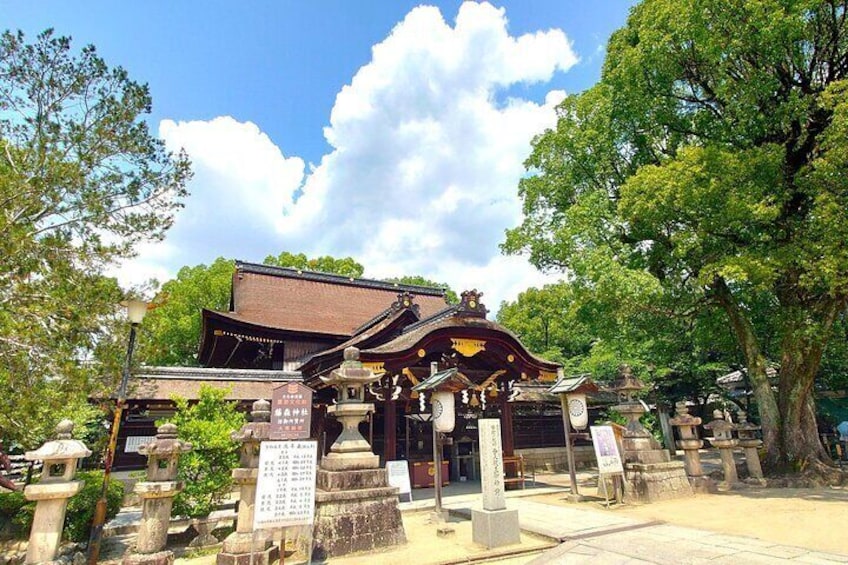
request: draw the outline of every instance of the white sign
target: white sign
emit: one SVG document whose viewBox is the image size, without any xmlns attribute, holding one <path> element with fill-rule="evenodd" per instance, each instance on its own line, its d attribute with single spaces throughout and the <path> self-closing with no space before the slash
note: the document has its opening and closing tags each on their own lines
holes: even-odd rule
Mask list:
<svg viewBox="0 0 848 565">
<path fill-rule="evenodd" d="M 388 476 L 388 485 L 399 488 L 399 494 L 408 494 L 411 502 L 412 498 L 411 484 L 408 463 L 406 460 L 386 461 L 386 468 Z"/>
<path fill-rule="evenodd" d="M 481 472 L 483 500 L 483 508 L 488 511 L 506 509 L 504 487 L 503 459 L 500 424 L 498 419 L 489 418 L 478 420 L 479 426 Z"/>
<path fill-rule="evenodd" d="M 156 439 L 156 436 L 129 436 L 126 438 L 124 452 L 127 453 L 138 453 L 140 447 L 147 444 Z"/>
<path fill-rule="evenodd" d="M 624 473 L 622 462 L 614 432 L 612 426 L 590 426 L 590 430 L 593 442 L 594 449 L 598 465 L 599 473 L 604 474 Z"/>
<path fill-rule="evenodd" d="M 317 441 L 265 441 L 261 442 L 255 502 L 254 529 L 282 527 L 309 524 L 313 524 L 317 462 Z"/>
</svg>

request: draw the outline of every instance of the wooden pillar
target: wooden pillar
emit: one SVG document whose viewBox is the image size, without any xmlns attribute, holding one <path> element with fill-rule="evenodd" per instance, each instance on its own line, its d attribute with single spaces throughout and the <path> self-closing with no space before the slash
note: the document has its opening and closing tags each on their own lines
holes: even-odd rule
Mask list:
<svg viewBox="0 0 848 565">
<path fill-rule="evenodd" d="M 512 404 L 507 401 L 508 396 L 502 392 L 498 397 L 500 403 L 502 416 L 501 429 L 504 456 L 514 456 L 514 440 L 513 427 Z"/>
<path fill-rule="evenodd" d="M 397 444 L 396 421 L 397 408 L 396 407 L 396 401 L 391 399 L 391 392 L 388 390 L 386 399 L 384 403 L 384 428 L 383 432 L 384 442 L 384 461 L 397 460 Z"/>
</svg>

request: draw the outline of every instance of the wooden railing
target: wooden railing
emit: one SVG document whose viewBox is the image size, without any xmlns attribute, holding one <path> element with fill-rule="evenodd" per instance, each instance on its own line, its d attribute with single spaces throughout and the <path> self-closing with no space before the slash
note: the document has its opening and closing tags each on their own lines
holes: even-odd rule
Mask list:
<svg viewBox="0 0 848 565">
<path fill-rule="evenodd" d="M 525 474 L 524 459 L 522 455 L 517 455 L 513 456 L 503 456 L 503 463 L 505 488 L 509 488 L 514 485 L 519 485 L 523 490 L 525 487 Z"/>
</svg>

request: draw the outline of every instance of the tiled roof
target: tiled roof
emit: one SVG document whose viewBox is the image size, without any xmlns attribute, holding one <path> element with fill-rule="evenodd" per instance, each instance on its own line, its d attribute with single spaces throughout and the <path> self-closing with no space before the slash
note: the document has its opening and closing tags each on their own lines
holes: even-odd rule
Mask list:
<svg viewBox="0 0 848 565">
<path fill-rule="evenodd" d="M 424 318 L 443 309 L 446 305 L 444 290 L 365 279 L 356 279 L 335 275 L 239 262 L 233 283 L 233 313 L 221 313 L 245 322 L 275 329 L 338 336 L 350 336 L 359 327 L 384 311 L 397 299 L 399 293 L 406 291 L 413 294 Z"/>
</svg>

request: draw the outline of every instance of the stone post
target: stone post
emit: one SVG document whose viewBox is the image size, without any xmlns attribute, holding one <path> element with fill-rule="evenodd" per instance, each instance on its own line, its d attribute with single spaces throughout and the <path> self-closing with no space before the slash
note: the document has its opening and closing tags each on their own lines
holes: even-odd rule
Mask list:
<svg viewBox="0 0 848 565">
<path fill-rule="evenodd" d="M 737 415 L 739 421 L 736 426 L 739 444 L 744 450 L 749 477 L 745 482 L 757 485 L 765 486 L 766 482 L 763 475 L 758 449 L 764 444 L 755 434 L 762 428 L 747 421 L 747 414 L 743 411 L 739 411 Z"/>
<path fill-rule="evenodd" d="M 222 550 L 217 557 L 217 565 L 235 565 L 249 563 L 256 565 L 269 565 L 279 557 L 279 548 L 273 544 L 273 538 L 262 529 L 254 535 L 253 528 L 260 448 L 261 442 L 270 438 L 270 425 L 271 405 L 269 401 L 261 399 L 253 403 L 250 422 L 231 435 L 232 439 L 241 443 L 240 452 L 240 466 L 232 471 L 233 480 L 239 487 L 239 497 L 236 530 L 225 539 Z"/>
<path fill-rule="evenodd" d="M 686 401 L 676 402 L 676 410 L 675 417 L 669 420 L 670 424 L 677 429 L 679 438 L 675 443 L 678 448 L 684 450 L 684 464 L 689 481 L 695 492 L 709 492 L 714 489 L 714 484 L 703 472 L 701 464 L 699 450 L 703 445 L 703 440 L 698 438 L 697 426 L 701 424 L 701 418 L 690 415 Z"/>
<path fill-rule="evenodd" d="M 79 492 L 84 485 L 83 481 L 73 480 L 79 460 L 90 455 L 91 451 L 80 441 L 71 439 L 74 423 L 67 419 L 61 421 L 56 428 L 56 440 L 47 442 L 37 450 L 24 453 L 27 461 L 43 460 L 42 476 L 39 483 L 27 486 L 23 492 L 27 500 L 36 501 L 36 507 L 25 560 L 26 564 L 46 563 L 55 560 L 59 549 L 68 499 Z"/>
<path fill-rule="evenodd" d="M 183 481 L 177 481 L 178 462 L 181 454 L 192 450 L 192 445 L 177 439 L 177 427 L 173 424 L 164 424 L 158 428 L 156 438 L 151 442 L 140 447 L 138 453 L 148 456 L 147 481 L 135 483 L 134 491 L 142 499 L 142 516 L 136 543 L 135 553 L 128 555 L 123 561 L 124 565 L 168 565 L 174 562 L 173 552 L 166 550 L 167 536 L 170 521 L 173 498 L 183 489 Z"/>
<path fill-rule="evenodd" d="M 722 462 L 724 477 L 724 481 L 720 485 L 721 488 L 726 490 L 732 488 L 739 483 L 736 467 L 733 455 L 733 450 L 738 444 L 738 440 L 733 438 L 732 433 L 735 426 L 723 419 L 723 414 L 721 410 L 715 410 L 713 414 L 714 420 L 704 426 L 713 432 L 714 437 L 707 438 L 710 443 L 719 450 Z"/>
</svg>

